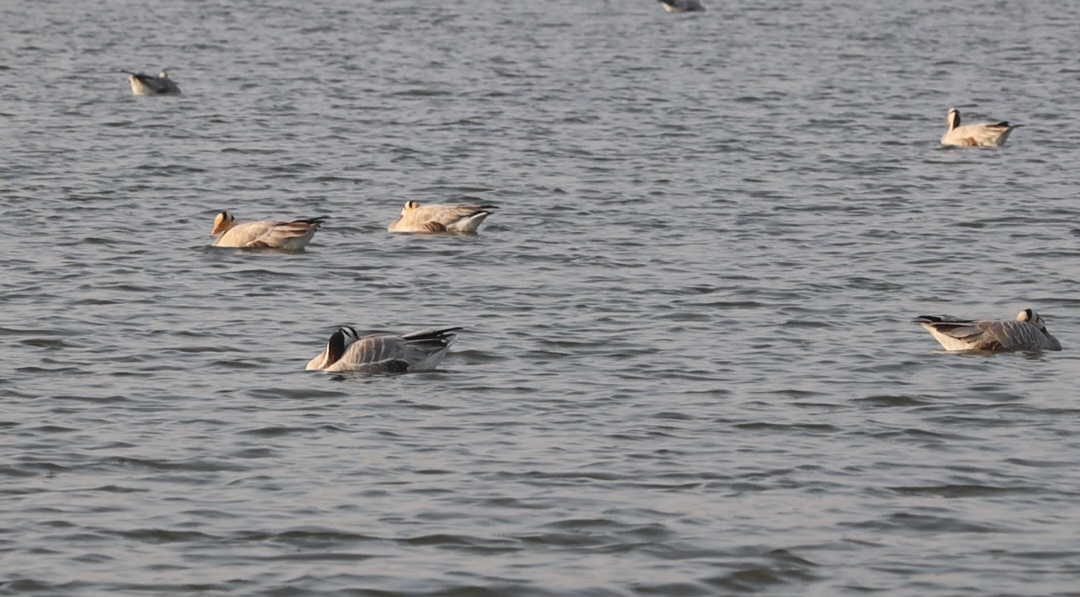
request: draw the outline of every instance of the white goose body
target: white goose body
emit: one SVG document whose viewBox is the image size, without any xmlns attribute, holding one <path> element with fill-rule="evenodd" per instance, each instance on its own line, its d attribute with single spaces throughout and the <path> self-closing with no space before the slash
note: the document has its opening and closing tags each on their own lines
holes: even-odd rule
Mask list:
<svg viewBox="0 0 1080 597">
<path fill-rule="evenodd" d="M 1015 320 L 966 320 L 948 316 L 921 316 L 914 320 L 930 332 L 937 341 L 948 351 L 972 351 L 995 352 L 1061 350 L 1061 343 L 1047 331 L 1045 324 L 1039 315 L 1032 309 L 1026 309 L 1019 313 Z"/>
<path fill-rule="evenodd" d="M 217 237 L 211 245 L 215 247 L 250 248 L 267 248 L 289 250 L 299 250 L 305 247 L 325 220 L 326 216 L 288 221 L 276 221 L 268 220 L 236 224 L 234 216 L 224 211 L 217 214 L 211 234 Z"/>
<path fill-rule="evenodd" d="M 415 201 L 408 201 L 404 205 L 399 217 L 388 226 L 388 232 L 441 232 L 474 233 L 485 219 L 494 212 L 495 206 L 463 204 L 457 205 L 422 205 Z"/>
<path fill-rule="evenodd" d="M 659 0 L 666 12 L 692 12 L 705 11 L 705 7 L 697 0 Z"/>
<path fill-rule="evenodd" d="M 306 369 L 332 372 L 355 371 L 369 373 L 400 373 L 432 370 L 441 362 L 456 339 L 455 331 L 462 329 L 458 327 L 435 330 L 423 330 L 403 335 L 389 334 L 376 334 L 360 337 L 356 330 L 348 326 L 344 326 L 332 334 L 325 349 L 307 364 Z"/>
<path fill-rule="evenodd" d="M 997 123 L 979 123 L 967 125 L 960 125 L 960 112 L 953 107 L 947 114 L 948 129 L 941 139 L 941 145 L 948 146 L 960 146 L 999 147 L 1004 144 L 1015 127 L 1004 121 Z"/>
<path fill-rule="evenodd" d="M 163 71 L 156 77 L 151 75 L 122 70 L 121 72 L 129 75 L 128 79 L 132 90 L 132 94 L 137 96 L 171 94 L 181 94 L 180 89 L 176 82 L 169 78 L 167 72 Z"/>
</svg>

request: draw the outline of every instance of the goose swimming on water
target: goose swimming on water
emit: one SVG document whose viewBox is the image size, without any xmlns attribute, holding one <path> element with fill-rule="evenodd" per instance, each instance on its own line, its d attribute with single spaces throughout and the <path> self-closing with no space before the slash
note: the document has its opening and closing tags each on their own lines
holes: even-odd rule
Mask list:
<svg viewBox="0 0 1080 597">
<path fill-rule="evenodd" d="M 383 333 L 360 337 L 353 327 L 343 326 L 332 334 L 325 349 L 307 364 L 306 369 L 329 372 L 356 371 L 370 373 L 400 373 L 432 370 L 441 362 L 456 338 L 454 332 L 463 328 L 457 327 L 435 330 L 424 330 L 402 335 Z"/>
<path fill-rule="evenodd" d="M 235 216 L 225 211 L 216 214 L 211 234 L 217 237 L 211 245 L 215 247 L 251 248 L 268 248 L 290 250 L 299 250 L 305 247 L 328 216 L 288 221 L 278 221 L 268 220 L 235 224 Z"/>
<path fill-rule="evenodd" d="M 703 5 L 697 0 L 659 0 L 666 12 L 689 12 L 704 11 L 705 9 Z"/>
<path fill-rule="evenodd" d="M 1014 126 L 1004 121 L 996 123 L 979 123 L 967 125 L 962 125 L 959 111 L 952 107 L 947 114 L 948 129 L 941 139 L 941 145 L 948 146 L 964 146 L 999 147 L 1003 145 L 1014 128 L 1019 125 Z"/>
<path fill-rule="evenodd" d="M 1048 332 L 1045 324 L 1040 316 L 1031 308 L 1020 311 L 1015 320 L 968 320 L 947 316 L 920 316 L 914 320 L 926 328 L 947 351 L 964 351 L 1007 352 L 1018 351 L 1061 350 L 1061 342 Z"/>
<path fill-rule="evenodd" d="M 409 201 L 404 204 L 399 217 L 388 226 L 388 232 L 442 232 L 475 233 L 482 222 L 497 208 L 491 205 L 473 205 L 469 204 L 451 205 L 422 205 L 415 201 Z"/>
<path fill-rule="evenodd" d="M 129 75 L 128 79 L 132 90 L 133 95 L 141 96 L 148 95 L 171 94 L 181 94 L 180 89 L 176 82 L 169 78 L 167 72 L 163 71 L 156 77 L 142 73 L 137 73 L 125 70 L 121 70 L 121 72 Z"/>
</svg>

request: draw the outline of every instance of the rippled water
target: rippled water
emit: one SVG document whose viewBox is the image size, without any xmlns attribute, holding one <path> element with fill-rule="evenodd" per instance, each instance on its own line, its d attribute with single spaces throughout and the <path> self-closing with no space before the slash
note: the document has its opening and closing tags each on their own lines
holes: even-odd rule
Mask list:
<svg viewBox="0 0 1080 597">
<path fill-rule="evenodd" d="M 149 594 L 306 595 L 1080 595 L 1077 373 L 1080 209 L 1076 199 L 1079 4 L 1072 2 L 711 2 L 705 14 L 665 14 L 653 1 L 437 2 L 64 2 L 1 4 L 0 125 L 0 251 L 0 430 L 0 593 L 55 595 Z M 399 376 L 337 378 L 302 370 L 341 323 L 370 331 L 461 325 L 467 329 L 437 372 Z M 1037 308 L 1066 350 L 1045 355 L 949 356 L 911 318 L 926 313 L 1009 318 L 1025 306 Z M 305 253 L 283 254 L 209 250 L 212 215 L 226 208 L 240 218 L 332 216 Z M 389 235 L 384 230 L 406 200 L 495 202 L 501 209 L 472 237 Z M 968 122 L 1006 119 L 1024 124 L 1001 150 L 943 150 L 937 145 L 949 106 L 959 106 Z M 163 67 L 182 85 L 180 97 L 132 97 L 120 68 L 153 71 Z"/>
</svg>

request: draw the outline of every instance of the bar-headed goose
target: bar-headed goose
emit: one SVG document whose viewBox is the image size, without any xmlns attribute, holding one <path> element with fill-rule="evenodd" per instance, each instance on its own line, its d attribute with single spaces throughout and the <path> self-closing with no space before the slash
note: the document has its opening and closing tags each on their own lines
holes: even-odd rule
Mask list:
<svg viewBox="0 0 1080 597">
<path fill-rule="evenodd" d="M 705 7 L 697 0 L 659 0 L 666 12 L 688 12 L 705 11 Z"/>
<path fill-rule="evenodd" d="M 132 90 L 133 95 L 143 96 L 147 95 L 170 94 L 181 94 L 180 89 L 176 82 L 169 78 L 167 72 L 163 71 L 157 76 L 148 75 L 143 73 L 137 73 L 125 70 L 121 70 L 121 72 L 129 75 L 128 79 Z"/>
<path fill-rule="evenodd" d="M 268 220 L 235 224 L 235 216 L 225 211 L 216 214 L 211 234 L 217 237 L 211 245 L 215 247 L 256 248 L 268 248 L 290 250 L 299 250 L 304 248 L 328 216 L 288 221 L 274 221 Z"/>
<path fill-rule="evenodd" d="M 1061 342 L 1048 332 L 1042 319 L 1035 311 L 1029 308 L 1020 312 L 1015 320 L 966 320 L 948 316 L 920 316 L 914 320 L 930 332 L 937 341 L 948 351 L 974 351 L 999 352 L 1052 350 L 1057 351 L 1061 350 Z"/>
<path fill-rule="evenodd" d="M 952 107 L 947 114 L 948 129 L 941 139 L 941 145 L 948 146 L 964 146 L 1001 147 L 1006 141 L 1013 129 L 1020 125 L 1013 126 L 1004 121 L 996 123 L 979 123 L 967 125 L 962 125 L 959 111 Z"/>
<path fill-rule="evenodd" d="M 409 201 L 404 204 L 399 217 L 388 226 L 388 232 L 441 232 L 474 233 L 487 216 L 492 214 L 496 207 L 491 205 L 422 205 L 415 201 Z"/>
<path fill-rule="evenodd" d="M 457 327 L 435 330 L 423 330 L 404 335 L 388 334 L 374 334 L 361 337 L 352 327 L 343 326 L 332 334 L 325 349 L 307 364 L 306 369 L 330 372 L 355 371 L 370 373 L 400 373 L 432 370 L 440 363 L 456 339 L 454 332 L 463 328 Z"/>
</svg>

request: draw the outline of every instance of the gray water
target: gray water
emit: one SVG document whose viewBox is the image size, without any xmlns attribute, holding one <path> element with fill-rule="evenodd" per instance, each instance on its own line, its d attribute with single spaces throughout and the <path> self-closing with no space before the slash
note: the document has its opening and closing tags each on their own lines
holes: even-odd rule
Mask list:
<svg viewBox="0 0 1080 597">
<path fill-rule="evenodd" d="M 651 0 L 256 2 L 61 0 L 0 3 L 0 231 L 0 595 L 698 596 L 719 595 L 1080 595 L 1080 448 L 1077 399 L 1080 286 L 1076 168 L 1080 154 L 1080 2 L 711 1 L 705 14 L 666 14 Z M 464 325 L 458 342 L 436 372 L 380 377 L 334 377 L 303 369 L 342 323 L 367 332 Z M 948 355 L 911 318 L 923 314 L 1010 318 L 1027 306 L 1037 309 L 1066 349 L 1058 354 Z M 288 254 L 209 249 L 212 216 L 221 209 L 251 219 L 331 216 L 306 251 Z M 391 236 L 384 229 L 407 201 L 495 203 L 500 207 L 475 236 Z M 967 122 L 1007 120 L 1024 124 L 1001 149 L 940 149 L 948 107 L 959 106 Z M 164 66 L 184 90 L 180 97 L 132 97 L 121 68 L 155 72 Z"/>
</svg>

